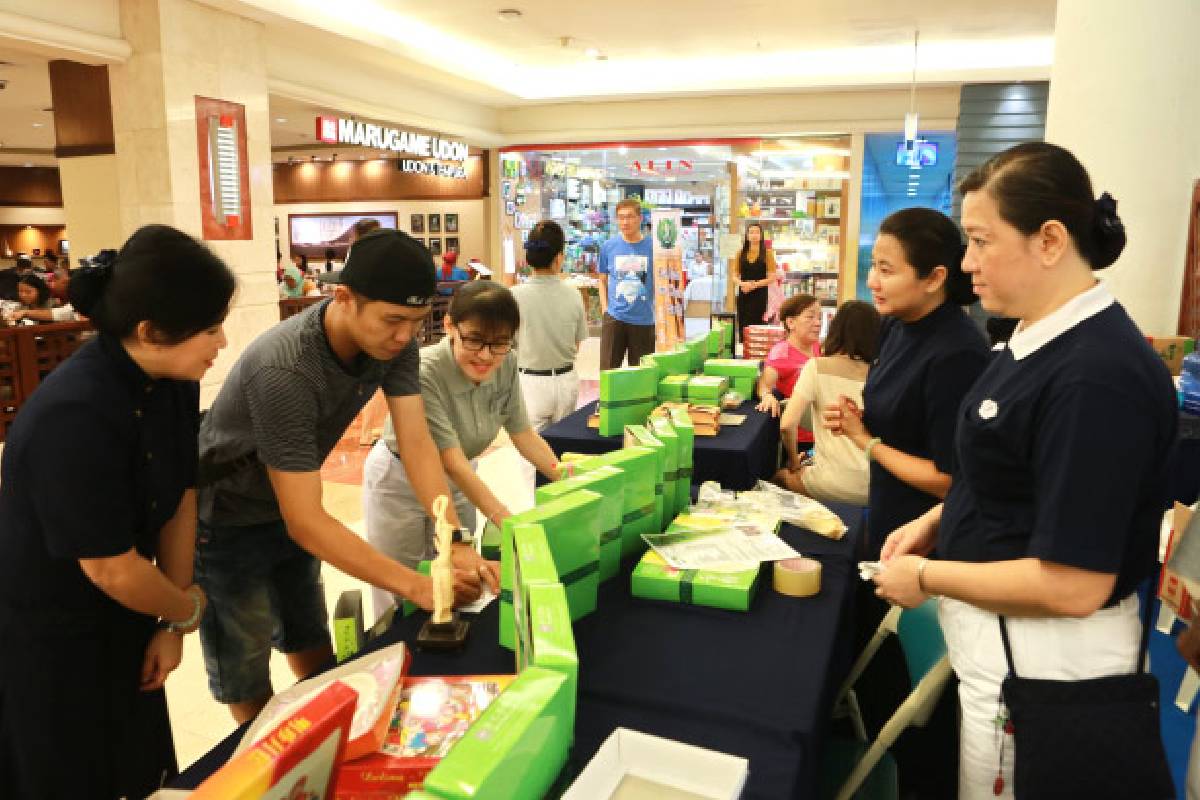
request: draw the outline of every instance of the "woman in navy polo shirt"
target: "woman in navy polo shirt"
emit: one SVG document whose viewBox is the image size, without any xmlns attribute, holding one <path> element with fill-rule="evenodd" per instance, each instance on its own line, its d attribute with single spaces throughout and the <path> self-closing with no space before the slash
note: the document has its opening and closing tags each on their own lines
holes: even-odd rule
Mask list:
<svg viewBox="0 0 1200 800">
<path fill-rule="evenodd" d="M 945 497 L 950 484 L 955 414 L 965 393 L 985 367 L 988 349 L 981 333 L 960 307 L 975 301 L 969 278 L 961 271 L 962 239 L 956 224 L 945 215 L 927 208 L 908 208 L 892 214 L 882 222 L 873 250 L 873 260 L 867 283 L 879 312 L 884 316 L 878 358 L 870 369 L 863 391 L 864 406 L 860 411 L 848 397 L 827 411 L 826 423 L 835 433 L 839 431 L 865 452 L 870 466 L 867 558 L 876 559 L 884 540 L 893 530 L 923 514 Z"/>
<path fill-rule="evenodd" d="M 0 470 L 0 795 L 25 798 L 89 798 L 144 797 L 177 769 L 162 684 L 181 659 L 183 635 L 197 628 L 206 604 L 204 594 L 192 583 L 199 382 L 226 343 L 222 326 L 236 282 L 227 266 L 199 242 L 169 227 L 147 226 L 134 233 L 113 262 L 79 271 L 69 283 L 72 303 L 92 320 L 100 333 L 49 375 L 21 409 L 9 431 Z"/>
<path fill-rule="evenodd" d="M 960 798 L 1012 797 L 1013 750 L 999 688 L 1008 671 L 997 615 L 1005 615 L 1018 675 L 1031 678 L 1076 680 L 1134 671 L 1140 635 L 1136 586 L 1155 571 L 1159 523 L 1166 501 L 1166 464 L 1178 423 L 1175 397 L 1168 372 L 1122 307 L 1092 273 L 1113 263 L 1125 245 L 1124 230 L 1110 196 L 1095 199 L 1088 174 L 1071 153 L 1050 143 L 1025 143 L 994 157 L 963 182 L 963 225 L 970 240 L 964 264 L 987 311 L 1020 320 L 1007 345 L 1000 349 L 959 408 L 954 481 L 946 501 L 888 538 L 882 553 L 887 566 L 877 579 L 879 596 L 908 607 L 940 595 L 939 612 L 952 664 L 959 676 L 962 713 Z M 1103 433 L 1120 424 L 1121 447 Z"/>
</svg>

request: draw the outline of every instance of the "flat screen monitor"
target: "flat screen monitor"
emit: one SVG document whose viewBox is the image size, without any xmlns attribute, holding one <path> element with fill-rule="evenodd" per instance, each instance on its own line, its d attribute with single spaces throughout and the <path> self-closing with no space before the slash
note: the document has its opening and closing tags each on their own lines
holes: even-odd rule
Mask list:
<svg viewBox="0 0 1200 800">
<path fill-rule="evenodd" d="M 938 157 L 938 144 L 933 142 L 918 140 L 914 143 L 914 149 L 910 154 L 905 141 L 898 141 L 896 152 L 896 166 L 912 166 L 931 167 L 936 165 Z"/>
</svg>

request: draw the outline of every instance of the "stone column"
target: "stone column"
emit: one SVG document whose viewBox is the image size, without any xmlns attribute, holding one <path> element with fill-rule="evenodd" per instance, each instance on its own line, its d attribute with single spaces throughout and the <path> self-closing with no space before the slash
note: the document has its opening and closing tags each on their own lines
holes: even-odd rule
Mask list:
<svg viewBox="0 0 1200 800">
<path fill-rule="evenodd" d="M 121 234 L 122 239 L 144 224 L 169 224 L 202 239 L 199 149 L 195 105 L 197 95 L 245 106 L 252 239 L 205 242 L 238 274 L 239 289 L 225 328 L 231 342 L 202 386 L 202 405 L 208 405 L 232 363 L 253 337 L 278 321 L 268 95 L 262 24 L 191 0 L 120 0 L 121 31 L 133 50 L 127 62 L 109 68 Z"/>
</svg>

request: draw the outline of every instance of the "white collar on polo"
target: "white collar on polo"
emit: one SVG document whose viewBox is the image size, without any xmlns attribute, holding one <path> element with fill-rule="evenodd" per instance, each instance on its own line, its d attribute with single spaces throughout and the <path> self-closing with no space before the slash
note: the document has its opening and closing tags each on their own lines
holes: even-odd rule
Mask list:
<svg viewBox="0 0 1200 800">
<path fill-rule="evenodd" d="M 1047 316 L 1027 327 L 1022 322 L 1017 328 L 1007 344 L 1015 360 L 1022 360 L 1075 326 L 1110 307 L 1116 300 L 1104 282 L 1098 281 L 1094 287 L 1078 295 Z"/>
</svg>

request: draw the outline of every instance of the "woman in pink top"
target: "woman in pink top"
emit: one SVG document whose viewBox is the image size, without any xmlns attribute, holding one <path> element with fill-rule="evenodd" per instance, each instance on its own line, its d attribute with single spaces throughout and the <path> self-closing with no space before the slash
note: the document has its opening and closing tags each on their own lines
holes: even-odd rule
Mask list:
<svg viewBox="0 0 1200 800">
<path fill-rule="evenodd" d="M 780 412 L 780 401 L 791 396 L 793 388 L 804 364 L 811 358 L 820 356 L 821 307 L 819 301 L 811 295 L 801 294 L 786 299 L 780 309 L 780 320 L 787 333 L 786 338 L 773 346 L 768 355 L 759 381 L 758 392 L 760 399 L 758 410 L 777 417 Z M 800 444 L 813 442 L 812 432 L 803 428 L 797 428 L 796 442 Z"/>
</svg>

